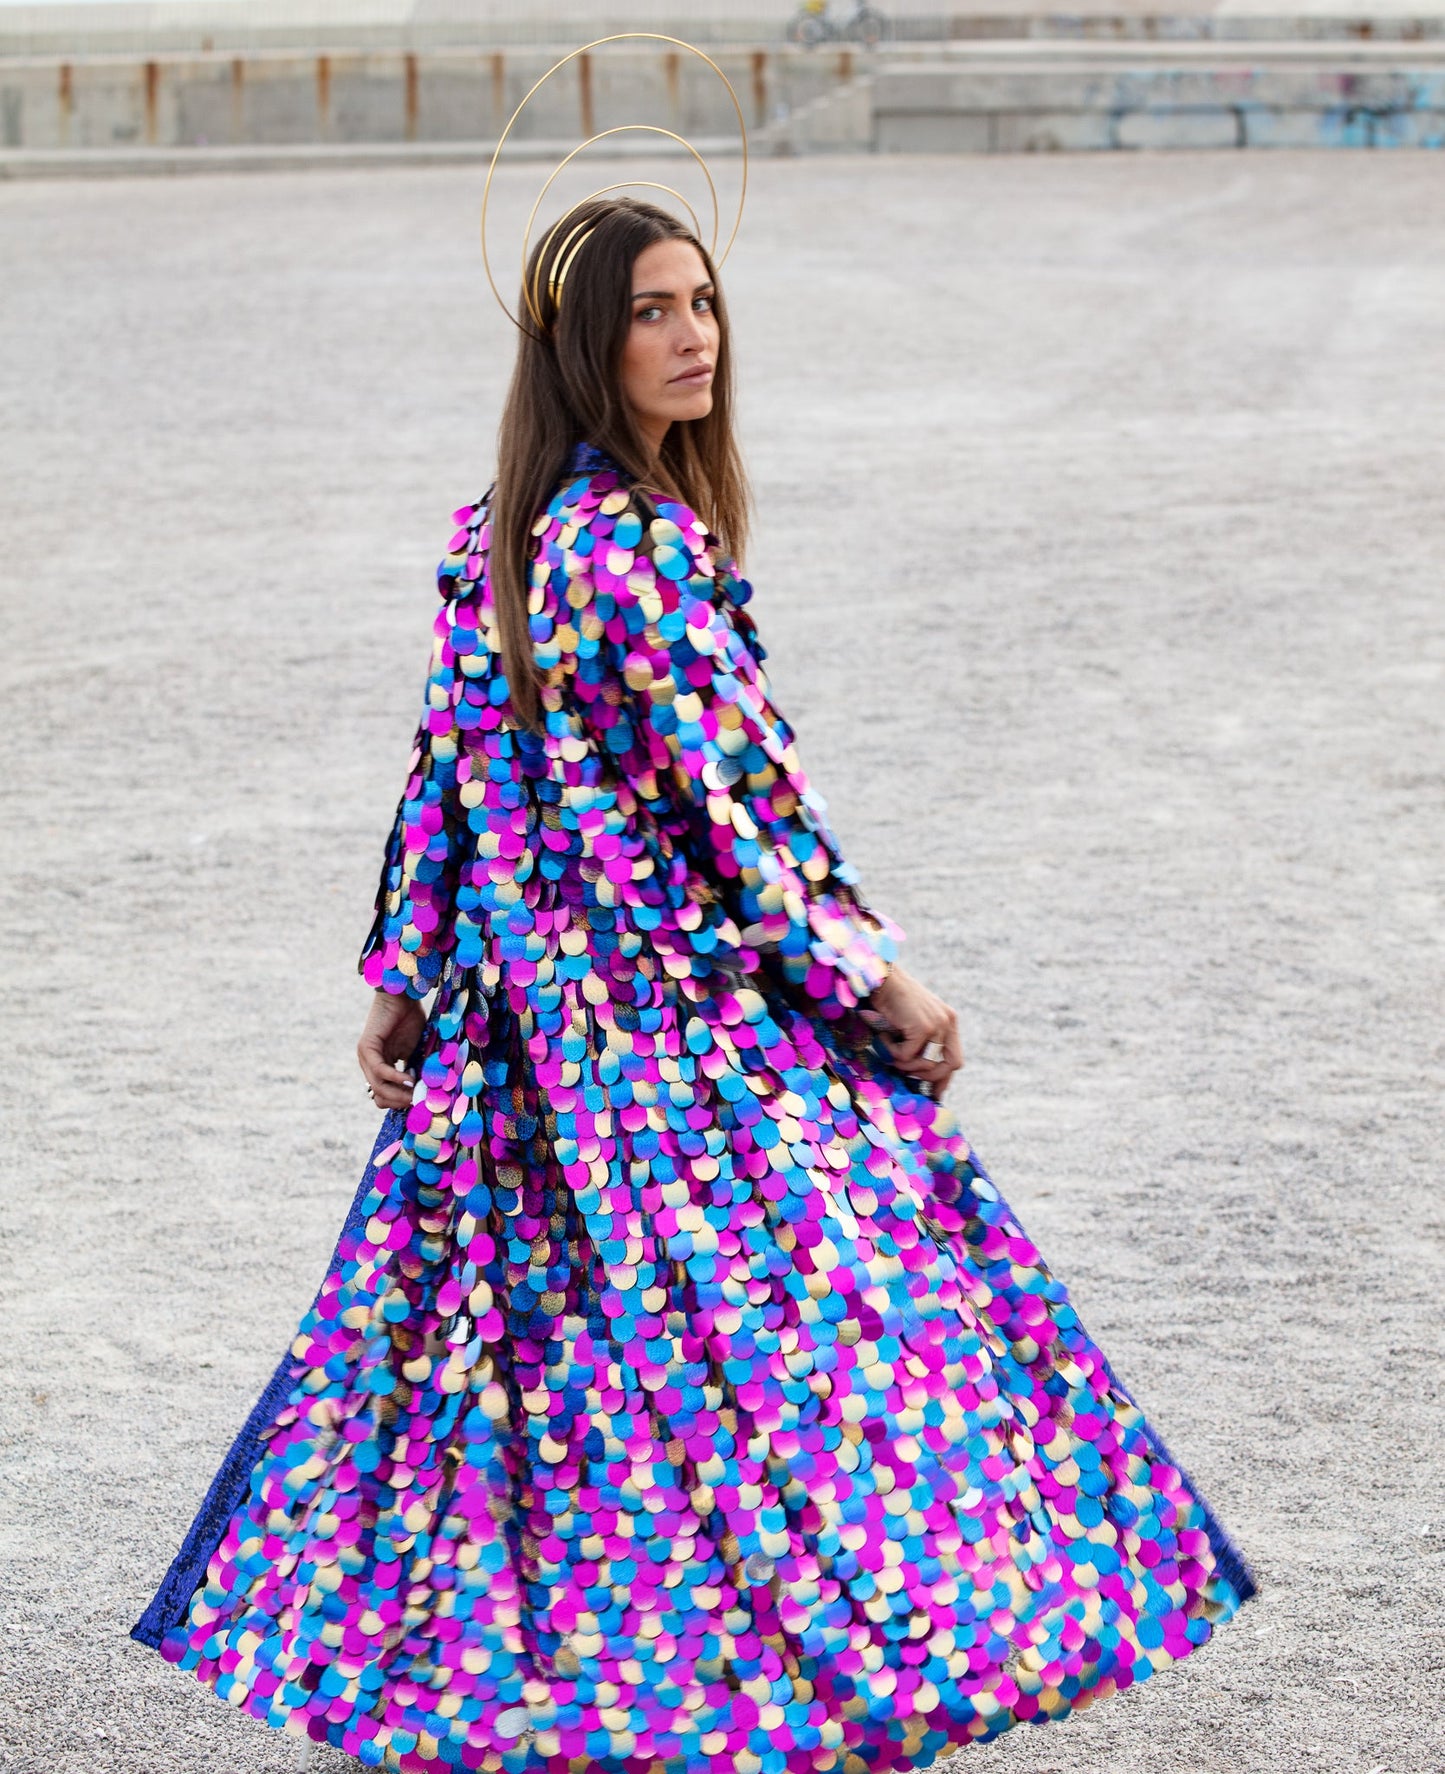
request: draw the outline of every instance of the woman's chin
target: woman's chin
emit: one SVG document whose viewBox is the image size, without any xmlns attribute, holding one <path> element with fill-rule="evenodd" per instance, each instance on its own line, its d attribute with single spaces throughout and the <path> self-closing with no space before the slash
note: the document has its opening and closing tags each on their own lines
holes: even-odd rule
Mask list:
<svg viewBox="0 0 1445 1774">
<path fill-rule="evenodd" d="M 698 389 L 682 393 L 672 405 L 671 418 L 678 420 L 694 420 L 704 418 L 712 411 L 713 397 L 711 383 Z"/>
</svg>

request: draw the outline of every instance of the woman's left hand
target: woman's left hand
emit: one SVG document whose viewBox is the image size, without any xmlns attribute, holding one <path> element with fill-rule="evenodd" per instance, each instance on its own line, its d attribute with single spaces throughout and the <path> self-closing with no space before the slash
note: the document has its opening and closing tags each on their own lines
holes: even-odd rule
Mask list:
<svg viewBox="0 0 1445 1774">
<path fill-rule="evenodd" d="M 964 1065 L 956 1011 L 895 963 L 884 982 L 871 995 L 870 1004 L 890 1026 L 879 1033 L 899 1070 L 917 1078 L 934 1098 L 941 1097 L 954 1073 Z"/>
<path fill-rule="evenodd" d="M 376 991 L 357 1048 L 357 1056 L 374 1103 L 386 1110 L 406 1108 L 411 1102 L 416 1079 L 410 1070 L 402 1069 L 416 1047 L 426 1023 L 426 1013 L 417 999 Z"/>
</svg>

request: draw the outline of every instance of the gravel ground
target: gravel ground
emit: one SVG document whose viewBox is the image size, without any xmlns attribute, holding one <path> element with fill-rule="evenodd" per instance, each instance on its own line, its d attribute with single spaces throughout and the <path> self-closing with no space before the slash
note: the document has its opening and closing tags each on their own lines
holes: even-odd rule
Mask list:
<svg viewBox="0 0 1445 1774">
<path fill-rule="evenodd" d="M 1080 1311 L 1253 1561 L 1263 1594 L 1188 1665 L 1067 1723 L 966 1752 L 962 1774 L 1436 1774 L 1445 1768 L 1440 1139 L 1445 603 L 1440 590 L 1445 391 L 1445 160 L 1428 155 L 1209 156 L 764 162 L 729 277 L 744 369 L 743 420 L 761 504 L 752 573 L 779 694 L 872 897 L 910 930 L 912 964 L 960 1006 L 972 1060 L 953 1092 L 981 1156 L 1074 1291 Z M 0 193 L 3 907 L 7 1093 L 3 1178 L 0 1764 L 32 1774 L 268 1774 L 289 1765 L 288 1742 L 229 1710 L 125 1636 L 318 1280 L 374 1131 L 351 1051 L 366 994 L 352 971 L 416 715 L 448 513 L 484 487 L 511 338 L 480 277 L 475 168 L 10 186 Z M 508 171 L 503 206 L 518 213 L 536 171 Z"/>
</svg>

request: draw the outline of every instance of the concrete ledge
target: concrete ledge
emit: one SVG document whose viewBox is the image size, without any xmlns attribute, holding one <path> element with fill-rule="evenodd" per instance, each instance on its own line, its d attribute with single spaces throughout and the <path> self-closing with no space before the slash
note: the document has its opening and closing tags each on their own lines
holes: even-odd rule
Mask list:
<svg viewBox="0 0 1445 1774">
<path fill-rule="evenodd" d="M 543 48 L 554 55 L 614 28 L 589 0 L 578 0 L 572 12 L 555 2 L 542 9 L 528 0 L 486 0 L 485 5 L 428 0 L 371 0 L 338 6 L 322 0 L 253 0 L 250 5 L 198 4 L 192 0 L 131 0 L 130 5 L 17 5 L 0 2 L 0 56 L 250 54 L 262 51 L 427 53 L 434 50 L 507 51 Z M 1008 38 L 1121 41 L 1338 39 L 1412 41 L 1445 36 L 1445 16 L 1438 12 L 1307 10 L 1262 13 L 1219 11 L 1184 13 L 1136 10 L 1124 0 L 1077 0 L 1065 11 L 1030 10 L 1025 1 L 994 0 L 994 8 L 888 6 L 890 37 L 877 48 L 880 55 Z M 670 34 L 709 48 L 743 45 L 782 46 L 789 8 L 743 0 L 631 1 L 627 27 Z"/>
<path fill-rule="evenodd" d="M 168 176 L 211 173 L 488 163 L 495 150 L 495 140 L 458 142 L 301 144 L 200 147 L 0 150 L 0 180 L 31 178 Z M 554 164 L 576 144 L 573 139 L 508 143 L 502 157 L 504 162 L 522 161 Z M 737 137 L 729 139 L 696 138 L 694 144 L 708 159 L 739 158 Z M 636 159 L 644 156 L 636 150 L 617 150 L 610 159 Z M 669 158 L 683 158 L 682 149 L 671 149 Z"/>
<path fill-rule="evenodd" d="M 1022 109 L 1104 109 L 1114 111 L 1211 108 L 1248 104 L 1285 109 L 1331 109 L 1341 105 L 1378 110 L 1445 109 L 1445 70 L 1372 69 L 1358 73 L 1335 68 L 1119 69 L 1040 68 L 1027 71 L 1008 70 L 956 78 L 949 102 L 938 103 L 879 93 L 874 100 L 877 116 L 960 113 Z"/>
</svg>

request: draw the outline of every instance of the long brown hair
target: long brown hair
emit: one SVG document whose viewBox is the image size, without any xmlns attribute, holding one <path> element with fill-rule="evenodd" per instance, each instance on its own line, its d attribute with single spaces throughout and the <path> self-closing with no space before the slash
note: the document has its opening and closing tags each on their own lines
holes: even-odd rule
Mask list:
<svg viewBox="0 0 1445 1774">
<path fill-rule="evenodd" d="M 749 491 L 732 427 L 733 395 L 729 325 L 711 257 L 692 232 L 667 211 L 632 198 L 594 198 L 576 206 L 539 240 L 530 257 L 518 313 L 524 328 L 499 429 L 497 474 L 491 502 L 488 568 L 512 710 L 519 723 L 536 731 L 541 725 L 540 680 L 533 658 L 528 616 L 529 564 L 536 548 L 531 528 L 552 494 L 576 443 L 588 441 L 611 456 L 638 487 L 682 500 L 702 517 L 732 557 L 741 559 L 748 527 Z M 632 266 L 643 249 L 665 239 L 685 240 L 697 248 L 714 283 L 719 340 L 710 412 L 703 418 L 673 422 L 656 459 L 639 432 L 620 389 L 620 364 L 632 319 Z M 560 300 L 550 288 L 558 263 L 566 268 Z"/>
</svg>

